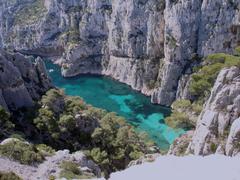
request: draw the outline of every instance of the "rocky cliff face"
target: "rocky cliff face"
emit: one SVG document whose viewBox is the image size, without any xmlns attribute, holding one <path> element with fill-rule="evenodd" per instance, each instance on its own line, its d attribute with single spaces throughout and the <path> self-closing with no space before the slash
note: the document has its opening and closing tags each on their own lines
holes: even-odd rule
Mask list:
<svg viewBox="0 0 240 180">
<path fill-rule="evenodd" d="M 240 114 L 240 69 L 236 67 L 231 67 L 233 68 L 224 69 L 221 71 L 218 77 L 212 90 L 211 95 L 206 104 L 198 120 L 197 126 L 191 142 L 188 151 L 198 155 L 207 155 L 213 153 L 218 153 L 225 154 L 229 156 L 233 156 L 240 153 L 240 148 L 239 144 L 240 138 L 240 118 L 239 120 Z"/>
<path fill-rule="evenodd" d="M 218 52 L 230 52 L 239 42 L 240 37 L 239 6 L 239 0 L 230 1 L 226 0 L 180 0 L 176 1 L 168 0 L 129 0 L 83 0 L 79 1 L 73 0 L 68 1 L 52 0 L 37 0 L 11 1 L 3 0 L 0 5 L 0 46 L 11 47 L 29 53 L 52 57 L 57 55 L 57 61 L 62 67 L 63 76 L 74 76 L 83 73 L 105 74 L 119 80 L 148 95 L 152 95 L 152 102 L 170 106 L 175 99 L 178 88 L 183 86 L 184 81 L 181 75 L 191 73 L 190 65 L 199 57 Z"/>
<path fill-rule="evenodd" d="M 33 57 L 26 57 L 19 53 L 11 53 L 1 50 L 0 51 L 0 105 L 9 110 L 15 110 L 19 108 L 24 107 L 32 106 L 35 100 L 39 99 L 42 94 L 48 90 L 51 86 L 50 81 L 46 72 L 44 64 L 41 58 L 34 59 Z"/>
</svg>

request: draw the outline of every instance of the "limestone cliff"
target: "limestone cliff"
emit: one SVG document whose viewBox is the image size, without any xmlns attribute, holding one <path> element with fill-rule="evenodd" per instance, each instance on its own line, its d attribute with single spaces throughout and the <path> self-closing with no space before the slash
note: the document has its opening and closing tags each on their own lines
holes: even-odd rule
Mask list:
<svg viewBox="0 0 240 180">
<path fill-rule="evenodd" d="M 39 99 L 41 95 L 47 91 L 51 86 L 50 80 L 46 72 L 45 67 L 41 58 L 26 57 L 19 53 L 10 53 L 0 49 L 0 105 L 9 110 L 15 110 L 19 108 L 24 107 L 32 106 L 35 100 Z"/>
<path fill-rule="evenodd" d="M 202 57 L 214 52 L 230 52 L 239 42 L 240 37 L 239 6 L 239 0 L 215 0 L 211 1 L 205 0 L 147 0 L 83 0 L 79 1 L 73 0 L 17 0 L 13 1 L 3 0 L 0 4 L 0 46 L 12 48 L 27 53 L 53 57 L 62 67 L 63 76 L 74 76 L 83 73 L 105 74 L 119 80 L 148 95 L 152 95 L 152 102 L 164 105 L 170 105 L 176 99 L 176 94 L 186 81 L 183 80 L 182 75 L 191 73 L 191 66 L 198 57 Z"/>
<path fill-rule="evenodd" d="M 225 154 L 229 156 L 236 155 L 240 153 L 239 143 L 240 139 L 240 128 L 239 124 L 240 120 L 240 69 L 236 67 L 231 67 L 233 68 L 223 69 L 219 74 L 211 93 L 211 95 L 206 104 L 198 120 L 197 126 L 191 142 L 188 151 L 198 155 L 207 155 L 213 153 L 218 153 Z"/>
</svg>

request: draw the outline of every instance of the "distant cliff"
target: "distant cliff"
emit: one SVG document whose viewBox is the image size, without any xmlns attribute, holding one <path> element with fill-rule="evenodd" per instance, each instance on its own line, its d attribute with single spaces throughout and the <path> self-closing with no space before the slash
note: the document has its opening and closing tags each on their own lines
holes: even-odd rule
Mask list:
<svg viewBox="0 0 240 180">
<path fill-rule="evenodd" d="M 206 0 L 180 0 L 176 1 L 168 0 L 111 0 L 83 0 L 79 1 L 73 0 L 64 1 L 56 0 L 17 0 L 13 1 L 3 0 L 0 4 L 0 46 L 16 49 L 26 53 L 52 57 L 62 66 L 62 72 L 64 76 L 74 76 L 83 73 L 105 74 L 126 83 L 148 95 L 152 95 L 152 102 L 170 106 L 174 100 L 183 94 L 180 89 L 186 84 L 186 75 L 192 73 L 192 65 L 198 63 L 198 59 L 212 53 L 221 52 L 232 52 L 233 48 L 238 45 L 240 40 L 239 1 L 217 0 L 210 1 Z"/>
</svg>

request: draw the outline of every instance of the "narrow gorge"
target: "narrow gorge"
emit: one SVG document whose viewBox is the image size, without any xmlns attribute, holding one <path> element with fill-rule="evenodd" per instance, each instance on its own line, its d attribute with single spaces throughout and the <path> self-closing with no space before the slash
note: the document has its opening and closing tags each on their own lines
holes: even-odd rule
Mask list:
<svg viewBox="0 0 240 180">
<path fill-rule="evenodd" d="M 64 178 L 68 179 L 109 178 L 121 177 L 121 173 L 110 174 L 127 168 L 134 170 L 136 165 L 154 161 L 157 162 L 173 156 L 186 156 L 181 161 L 188 160 L 189 155 L 197 156 L 222 159 L 226 156 L 237 158 L 240 154 L 240 9 L 240 0 L 0 0 L 0 162 L 6 164 L 0 167 L 0 180 L 3 172 L 12 171 L 22 178 L 32 180 L 36 175 L 38 179 Z M 11 164 L 18 169 L 13 171 Z M 125 172 L 131 174 L 130 170 Z"/>
<path fill-rule="evenodd" d="M 61 65 L 63 76 L 68 77 L 87 73 L 108 75 L 131 86 L 133 88 L 153 97 L 151 102 L 169 106 L 175 100 L 185 95 L 180 87 L 185 85 L 188 76 L 192 71 L 192 66 L 198 63 L 198 59 L 217 52 L 232 52 L 239 42 L 239 2 L 234 0 L 230 2 L 226 0 L 217 1 L 197 0 L 178 1 L 166 0 L 142 0 L 132 1 L 117 0 L 111 1 L 105 0 L 65 1 L 51 0 L 43 1 L 39 0 L 7 1 L 3 0 L 1 4 L 0 46 L 15 49 L 20 52 L 50 57 L 54 57 L 55 62 Z"/>
</svg>

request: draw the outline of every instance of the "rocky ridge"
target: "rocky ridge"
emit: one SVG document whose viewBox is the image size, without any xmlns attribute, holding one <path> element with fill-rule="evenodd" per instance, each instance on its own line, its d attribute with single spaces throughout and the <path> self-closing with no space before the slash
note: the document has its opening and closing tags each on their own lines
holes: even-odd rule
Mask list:
<svg viewBox="0 0 240 180">
<path fill-rule="evenodd" d="M 4 0 L 0 5 L 1 11 L 0 17 L 1 21 L 0 30 L 0 46 L 13 48 L 26 53 L 42 55 L 52 57 L 62 66 L 62 75 L 67 76 L 74 76 L 82 73 L 105 74 L 125 83 L 147 95 L 152 95 L 152 102 L 170 106 L 179 94 L 179 88 L 187 81 L 181 80 L 191 73 L 191 64 L 196 63 L 195 59 L 217 52 L 230 52 L 239 42 L 239 0 L 230 1 L 224 0 L 217 1 L 199 0 L 181 0 L 177 1 L 165 0 L 132 0 L 128 1 L 122 0 L 84 0 L 80 1 L 40 0 L 8 1 Z M 24 17 L 34 12 L 37 16 L 25 21 Z"/>
<path fill-rule="evenodd" d="M 189 146 L 188 151 L 198 155 L 207 155 L 213 153 L 219 153 L 224 154 L 230 156 L 238 155 L 240 151 L 239 145 L 240 129 L 239 123 L 240 111 L 240 69 L 236 67 L 231 68 L 223 69 L 219 74 L 214 86 L 211 92 L 211 95 L 206 104 L 198 120 L 197 126 L 191 142 Z"/>
<path fill-rule="evenodd" d="M 50 176 L 52 176 L 59 177 L 60 175 L 61 170 L 62 170 L 60 166 L 61 162 L 66 161 L 70 161 L 78 164 L 82 171 L 90 172 L 96 177 L 101 177 L 101 171 L 99 167 L 93 162 L 92 161 L 87 159 L 85 155 L 81 152 L 77 152 L 73 154 L 70 154 L 68 150 L 62 150 L 64 151 L 59 151 L 55 153 L 55 155 L 46 158 L 46 160 L 41 164 L 35 167 L 33 166 L 23 165 L 17 162 L 1 157 L 0 158 L 1 167 L 0 165 L 0 171 L 5 172 L 13 172 L 17 174 L 17 175 L 25 180 L 35 180 L 39 179 L 44 180 L 48 180 Z"/>
<path fill-rule="evenodd" d="M 33 106 L 35 100 L 38 100 L 46 91 L 52 87 L 50 80 L 47 74 L 43 60 L 40 58 L 26 57 L 19 53 L 13 53 L 7 52 L 3 50 L 0 50 L 0 105 L 7 110 L 16 110 L 23 107 L 28 107 Z"/>
</svg>

